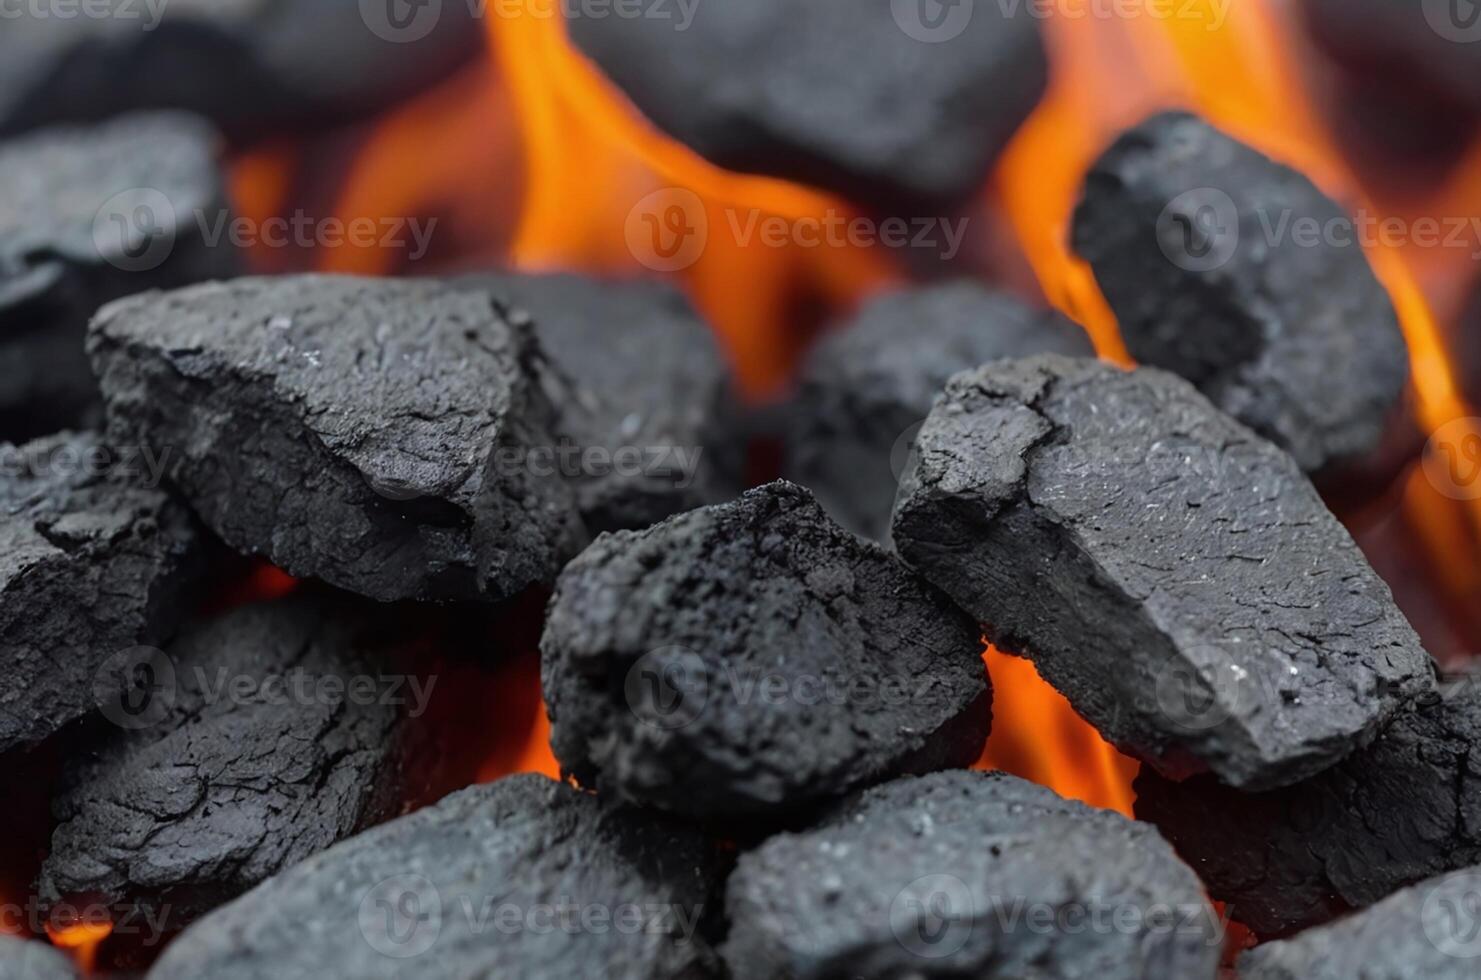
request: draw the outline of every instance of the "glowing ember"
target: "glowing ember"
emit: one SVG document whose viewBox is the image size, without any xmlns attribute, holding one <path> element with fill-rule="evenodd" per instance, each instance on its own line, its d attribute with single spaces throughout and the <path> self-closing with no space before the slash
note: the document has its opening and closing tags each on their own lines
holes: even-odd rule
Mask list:
<svg viewBox="0 0 1481 980">
<path fill-rule="evenodd" d="M 103 941 L 111 935 L 114 925 L 110 922 L 84 922 L 67 925 L 54 925 L 48 921 L 46 929 L 49 938 L 53 944 L 69 953 L 83 973 L 90 974 L 95 970 L 98 950 Z"/>
</svg>

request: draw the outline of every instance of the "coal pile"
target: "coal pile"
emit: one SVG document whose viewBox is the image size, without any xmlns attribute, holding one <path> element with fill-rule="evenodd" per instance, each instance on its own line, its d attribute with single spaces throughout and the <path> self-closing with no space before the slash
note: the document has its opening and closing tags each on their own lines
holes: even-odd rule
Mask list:
<svg viewBox="0 0 1481 980">
<path fill-rule="evenodd" d="M 1001 773 L 949 772 L 899 780 L 865 791 L 804 832 L 779 834 L 741 857 L 725 891 L 731 930 L 721 950 L 735 980 L 754 978 L 895 977 L 907 976 L 1168 978 L 1214 980 L 1220 957 L 1223 931 L 1196 878 L 1151 827 L 1059 797 L 1046 788 Z"/>
<path fill-rule="evenodd" d="M 1356 976 L 1402 980 L 1470 980 L 1475 977 L 1481 946 L 1477 928 L 1481 904 L 1481 869 L 1471 867 L 1403 890 L 1365 911 L 1331 925 L 1313 929 L 1288 940 L 1269 943 L 1244 954 L 1238 962 L 1238 980 L 1347 980 Z"/>
<path fill-rule="evenodd" d="M 780 481 L 747 493 L 740 500 L 679 516 L 648 530 L 603 536 L 567 567 L 555 587 L 542 642 L 544 688 L 556 757 L 583 785 L 690 817 L 712 820 L 778 816 L 894 775 L 969 764 L 979 756 L 990 722 L 990 698 L 975 624 L 890 554 L 836 526 L 805 489 Z"/>
<path fill-rule="evenodd" d="M 106 731 L 86 754 L 69 760 L 63 788 L 52 804 L 58 822 L 40 878 L 39 893 L 48 904 L 80 895 L 136 907 L 176 928 L 338 841 L 399 813 L 411 792 L 414 725 L 429 693 L 423 681 L 399 671 L 395 661 L 396 619 L 363 605 L 301 593 L 275 602 L 245 606 L 184 634 L 164 653 L 143 654 L 156 680 L 132 715 L 104 712 L 120 727 Z"/>
<path fill-rule="evenodd" d="M 305 861 L 195 924 L 170 946 L 149 974 L 150 980 L 333 976 L 396 980 L 411 973 L 429 980 L 471 977 L 609 977 L 635 980 L 712 976 L 715 959 L 702 928 L 719 864 L 709 845 L 693 831 L 652 816 L 616 807 L 541 776 L 523 774 L 462 791 L 437 805 L 357 836 Z"/>
<path fill-rule="evenodd" d="M 0 40 L 0 135 L 63 121 L 88 121 L 148 108 L 182 109 L 205 115 L 235 137 L 245 138 L 383 109 L 448 76 L 479 53 L 480 39 L 471 4 L 456 2 L 417 5 L 408 11 L 393 4 L 265 0 L 141 2 L 137 0 L 90 0 L 85 15 L 61 16 L 32 4 L 18 4 L 7 14 Z"/>
<path fill-rule="evenodd" d="M 94 128 L 56 128 L 0 144 L 0 252 L 0 438 L 20 439 L 49 434 L 64 426 L 90 424 L 100 414 L 97 387 L 83 349 L 86 321 L 102 303 L 142 289 L 177 286 L 235 272 L 238 256 L 226 241 L 211 242 L 208 231 L 230 220 L 215 152 L 216 136 L 206 123 L 180 113 L 126 116 Z M 7 19 L 0 50 L 10 45 L 14 25 Z"/>
<path fill-rule="evenodd" d="M 1472 752 L 1481 741 L 1481 683 L 1472 678 L 1442 685 L 1441 696 L 1398 716 L 1375 742 L 1333 768 L 1299 785 L 1263 794 L 1242 794 L 1204 776 L 1177 785 L 1144 770 L 1136 783 L 1138 816 L 1155 824 L 1198 871 L 1215 899 L 1231 903 L 1233 916 L 1262 935 L 1277 936 L 1327 921 L 1347 911 L 1372 905 L 1402 887 L 1444 872 L 1481 863 L 1481 781 Z"/>
<path fill-rule="evenodd" d="M 499 600 L 550 580 L 586 540 L 570 486 L 559 475 L 532 464 L 532 454 L 553 447 L 555 414 L 542 383 L 543 359 L 528 326 L 507 319 L 488 292 L 450 289 L 436 282 L 310 276 L 247 279 L 131 298 L 101 310 L 91 328 L 89 347 L 108 406 L 109 432 L 119 442 L 173 448 L 167 474 L 211 529 L 242 553 L 262 555 L 295 576 L 313 577 L 374 599 Z"/>
<path fill-rule="evenodd" d="M 670 515 L 731 497 L 739 482 L 743 446 L 729 370 L 710 328 L 675 288 L 659 283 L 603 281 L 575 275 L 505 275 L 477 276 L 465 281 L 480 284 L 529 315 L 542 348 L 569 387 L 556 404 L 561 442 L 555 465 L 574 482 L 581 513 L 592 535 L 608 530 L 644 528 Z"/>
<path fill-rule="evenodd" d="M 887 541 L 899 474 L 903 471 L 914 435 L 948 380 L 955 374 L 993 360 L 1042 353 L 1091 356 L 1095 353 L 1082 328 L 1056 313 L 1032 309 L 1008 295 L 966 280 L 888 293 L 868 303 L 855 318 L 821 340 L 805 360 L 786 432 L 788 476 L 815 492 L 828 511 L 846 527 L 873 540 Z"/>
<path fill-rule="evenodd" d="M 169 638 L 189 602 L 201 547 L 196 528 L 185 507 L 153 484 L 147 458 L 122 457 L 91 434 L 63 434 L 19 446 L 0 444 L 0 645 L 5 669 L 0 672 L 0 752 L 34 745 L 73 721 L 118 698 L 129 681 L 121 655 L 140 644 L 155 645 Z"/>
<path fill-rule="evenodd" d="M 672 18 L 570 16 L 570 37 L 655 125 L 725 169 L 771 175 L 835 191 L 868 207 L 930 207 L 962 201 L 982 186 L 997 155 L 1044 94 L 1049 66 L 1037 18 L 1027 8 L 1010 12 L 998 4 L 956 5 L 936 24 L 916 4 L 825 0 L 797 4 L 781 0 L 757 0 L 742 4 L 697 4 L 682 27 Z"/>
<path fill-rule="evenodd" d="M 1097 362 L 1048 355 L 992 364 L 953 379 L 919 435 L 911 467 L 902 481 L 892 532 L 901 556 L 981 621 L 999 648 L 1026 656 L 1108 740 L 1177 779 L 1207 768 L 1232 785 L 1254 790 L 1290 784 L 1316 774 L 1373 738 L 1396 711 L 1433 686 L 1430 660 L 1381 581 L 1288 455 L 1220 413 L 1182 379 L 1152 368 L 1126 372 Z"/>
<path fill-rule="evenodd" d="M 1392 302 L 1368 264 L 1356 232 L 1341 208 L 1299 173 L 1234 140 L 1190 114 L 1159 114 L 1124 134 L 1091 168 L 1074 221 L 1073 246 L 1090 264 L 1117 317 L 1129 351 L 1141 363 L 1166 368 L 1194 382 L 1217 406 L 1291 453 L 1307 473 L 1338 463 L 1360 461 L 1375 451 L 1397 412 L 1408 375 L 1408 356 Z M 1319 229 L 1346 227 L 1348 236 L 1306 235 L 1314 221 Z"/>
</svg>

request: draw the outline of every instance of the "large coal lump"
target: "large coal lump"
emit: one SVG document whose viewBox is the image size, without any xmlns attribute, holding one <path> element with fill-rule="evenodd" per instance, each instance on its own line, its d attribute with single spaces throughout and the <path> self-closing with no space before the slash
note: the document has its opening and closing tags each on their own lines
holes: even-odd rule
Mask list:
<svg viewBox="0 0 1481 980">
<path fill-rule="evenodd" d="M 1074 247 L 1090 264 L 1117 317 L 1129 351 L 1141 362 L 1170 370 L 1192 380 L 1216 405 L 1290 452 L 1308 473 L 1339 461 L 1359 461 L 1377 448 L 1408 380 L 1408 356 L 1393 304 L 1366 261 L 1360 226 L 1302 175 L 1187 114 L 1173 113 L 1154 117 L 1124 134 L 1091 168 L 1074 221 Z"/>
<path fill-rule="evenodd" d="M 700 927 L 708 912 L 718 864 L 714 852 L 696 832 L 640 811 L 618 808 L 538 775 L 519 775 L 456 793 L 437 805 L 352 838 L 284 872 L 194 925 L 171 945 L 149 974 L 150 980 L 249 980 L 335 976 L 395 980 L 411 975 L 432 980 L 474 977 L 611 977 L 620 980 L 697 980 L 714 975 L 715 958 Z"/>
<path fill-rule="evenodd" d="M 604 535 L 568 566 L 556 584 L 542 641 L 543 677 L 556 758 L 585 785 L 692 817 L 714 819 L 780 815 L 894 775 L 968 764 L 979 755 L 990 723 L 989 695 L 976 624 L 890 554 L 840 528 L 803 488 L 780 481 L 750 492 L 738 500 L 681 515 L 647 530 Z"/>
<path fill-rule="evenodd" d="M 1084 330 L 1058 314 L 1032 309 L 1010 296 L 967 280 L 890 292 L 866 304 L 854 318 L 822 339 L 806 358 L 786 434 L 787 476 L 814 491 L 830 513 L 849 529 L 876 540 L 886 541 L 898 481 L 916 431 L 949 378 L 957 373 L 996 359 L 1044 353 L 1091 356 L 1095 353 Z"/>
<path fill-rule="evenodd" d="M 205 122 L 179 113 L 127 116 L 93 128 L 56 128 L 0 144 L 0 271 L 0 437 L 19 439 L 49 434 L 67 426 L 91 424 L 100 413 L 97 387 L 83 347 L 87 320 L 104 302 L 149 288 L 175 286 L 234 273 L 240 256 L 228 241 L 213 234 L 230 220 L 221 173 L 216 162 L 216 135 Z M 0 49 L 7 45 L 12 27 L 5 20 Z"/>
<path fill-rule="evenodd" d="M 135 646 L 166 641 L 189 607 L 200 553 L 200 537 L 186 507 L 157 486 L 160 459 L 146 454 L 126 455 L 108 448 L 93 434 L 61 434 L 18 446 L 0 443 L 0 689 L 0 751 L 34 745 L 72 721 L 114 702 L 128 683 L 127 654 Z"/>
<path fill-rule="evenodd" d="M 997 155 L 1040 99 L 1048 81 L 1047 55 L 1034 12 L 984 3 L 942 6 L 898 0 L 755 0 L 745 3 L 701 3 L 674 9 L 674 17 L 568 16 L 571 37 L 658 127 L 724 168 L 777 176 L 835 190 L 866 205 L 937 204 L 963 199 L 982 186 Z"/>
<path fill-rule="evenodd" d="M 534 464 L 534 454 L 554 446 L 554 412 L 542 380 L 543 360 L 527 326 L 509 322 L 488 292 L 452 288 L 435 282 L 308 276 L 246 279 L 130 298 L 103 309 L 91 327 L 89 346 L 107 403 L 110 432 L 122 442 L 172 449 L 167 473 L 210 527 L 237 550 L 266 556 L 293 575 L 315 577 L 375 599 L 503 599 L 553 576 L 585 540 L 571 488 L 559 474 Z"/>
<path fill-rule="evenodd" d="M 1153 368 L 1128 372 L 1097 362 L 1047 355 L 992 364 L 953 379 L 920 433 L 896 508 L 893 531 L 901 556 L 986 624 L 989 637 L 1003 649 L 1030 657 L 1040 671 L 1106 738 L 1177 779 L 1209 768 L 1228 783 L 1252 790 L 1290 784 L 1329 767 L 1376 736 L 1391 715 L 1434 684 L 1430 660 L 1384 584 L 1289 456 L 1217 410 L 1186 381 Z"/>
<path fill-rule="evenodd" d="M 1217 971 L 1224 932 L 1197 879 L 1150 826 L 1064 799 L 1049 790 L 1006 774 L 959 771 L 902 779 L 865 791 L 804 832 L 779 834 L 741 857 L 725 891 L 731 930 L 721 951 L 735 979 L 951 977 L 1063 980 L 1082 978 L 1213 980 Z"/>
<path fill-rule="evenodd" d="M 72 962 L 62 951 L 44 941 L 23 938 L 6 934 L 0 934 L 0 976 L 7 980 L 80 980 L 81 975 Z"/>
<path fill-rule="evenodd" d="M 142 909 L 174 929 L 320 850 L 398 813 L 408 797 L 415 718 L 425 712 L 430 683 L 397 667 L 395 620 L 373 607 L 301 593 L 275 602 L 244 606 L 182 635 L 168 650 L 140 656 L 138 665 L 153 672 L 151 688 L 137 692 L 131 713 L 105 712 L 117 724 L 67 763 L 61 788 L 52 803 L 57 825 L 39 880 L 39 893 L 46 903 L 79 896 Z"/>
</svg>

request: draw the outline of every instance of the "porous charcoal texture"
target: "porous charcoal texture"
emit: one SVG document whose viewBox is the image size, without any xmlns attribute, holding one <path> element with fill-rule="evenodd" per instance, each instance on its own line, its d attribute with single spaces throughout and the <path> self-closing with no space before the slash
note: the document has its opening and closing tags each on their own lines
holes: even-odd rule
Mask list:
<svg viewBox="0 0 1481 980">
<path fill-rule="evenodd" d="M 1129 350 L 1140 362 L 1169 369 L 1193 382 L 1219 407 L 1291 453 L 1306 472 L 1315 472 L 1333 462 L 1359 459 L 1377 447 L 1408 379 L 1408 357 L 1394 307 L 1363 256 L 1358 227 L 1305 177 L 1234 140 L 1190 114 L 1158 115 L 1123 135 L 1091 169 L 1074 219 L 1073 246 L 1088 261 L 1118 318 Z"/>
<path fill-rule="evenodd" d="M 181 113 L 128 116 L 94 128 L 56 128 L 0 145 L 0 274 L 0 438 L 23 439 L 93 422 L 101 415 L 96 385 L 83 347 L 87 320 L 102 303 L 147 288 L 176 286 L 234 272 L 239 256 L 226 239 L 211 241 L 210 230 L 229 220 L 222 180 L 215 159 L 215 134 L 204 122 Z M 6 19 L 0 49 L 8 48 L 14 26 Z"/>
<path fill-rule="evenodd" d="M 198 531 L 185 506 L 157 488 L 148 459 L 126 459 L 103 446 L 96 435 L 63 433 L 23 445 L 0 444 L 0 672 L 0 752 L 34 744 L 117 696 L 126 680 L 115 668 L 118 656 L 139 644 L 158 644 L 168 638 L 193 601 L 191 583 L 196 574 L 200 551 Z"/>
<path fill-rule="evenodd" d="M 425 709 L 431 681 L 409 676 L 395 665 L 396 623 L 376 607 L 302 594 L 273 602 L 242 607 L 185 634 L 164 653 L 139 661 L 154 673 L 151 689 L 139 692 L 131 713 L 106 712 L 112 722 L 86 753 L 70 760 L 52 809 L 58 822 L 38 891 L 46 903 L 81 895 L 141 908 L 175 929 L 318 851 L 398 813 L 408 797 L 414 720 Z"/>
<path fill-rule="evenodd" d="M 806 5 L 779 0 L 698 5 L 671 18 L 569 16 L 571 38 L 657 126 L 723 168 L 778 176 L 835 190 L 869 207 L 957 202 L 980 188 L 998 154 L 1041 97 L 1047 82 L 1047 58 L 1037 19 L 1027 9 L 1010 12 L 999 5 L 956 6 L 937 24 L 921 5 L 883 0 L 810 0 Z"/>
<path fill-rule="evenodd" d="M 605 535 L 568 566 L 557 583 L 542 640 L 544 690 L 552 725 L 552 747 L 562 766 L 587 786 L 692 817 L 711 819 L 779 815 L 895 775 L 969 764 L 979 755 L 990 724 L 990 700 L 976 624 L 888 553 L 836 526 L 805 489 L 780 481 L 746 494 L 737 501 L 684 514 L 645 531 Z"/>
<path fill-rule="evenodd" d="M 787 438 L 787 475 L 815 492 L 828 511 L 850 530 L 876 540 L 887 541 L 898 476 L 906 463 L 915 431 L 952 375 L 993 360 L 1047 352 L 1091 356 L 1095 353 L 1083 329 L 1058 314 L 1033 310 L 1013 298 L 968 280 L 889 293 L 867 304 L 853 320 L 821 340 L 805 361 Z"/>
<path fill-rule="evenodd" d="M 741 857 L 725 889 L 730 932 L 721 952 L 735 979 L 853 977 L 1099 978 L 1213 980 L 1221 955 L 1222 927 L 1195 877 L 1150 826 L 1058 797 L 1050 790 L 1005 774 L 958 771 L 897 780 L 861 793 L 807 832 L 779 834 Z"/>
<path fill-rule="evenodd" d="M 372 111 L 405 99 L 446 76 L 482 50 L 473 5 L 457 2 L 406 5 L 348 0 L 88 0 L 86 15 L 58 16 L 54 4 L 18 4 L 8 13 L 0 40 L 0 133 L 10 133 L 63 120 L 95 120 L 142 108 L 186 109 L 209 117 L 233 135 L 243 138 Z"/>
<path fill-rule="evenodd" d="M 1434 684 L 1430 660 L 1382 582 L 1289 456 L 1221 413 L 1184 380 L 1153 368 L 1127 372 L 1097 362 L 1048 355 L 992 364 L 953 378 L 922 430 L 897 503 L 892 533 L 903 558 L 985 624 L 989 637 L 1004 650 L 1024 655 L 1106 738 L 1177 779 L 1209 768 L 1230 784 L 1253 790 L 1289 784 L 1327 768 L 1374 737 L 1392 714 Z"/>
<path fill-rule="evenodd" d="M 1368 906 L 1404 886 L 1443 872 L 1481 863 L 1481 761 L 1473 757 L 1473 748 L 1481 743 L 1481 683 L 1470 679 L 1441 685 L 1441 695 L 1399 715 L 1375 742 L 1326 772 L 1296 786 L 1260 794 L 1242 794 L 1203 776 L 1178 785 L 1144 769 L 1137 782 L 1136 815 L 1157 825 L 1207 884 L 1214 898 L 1229 903 L 1232 916 L 1262 935 L 1275 936 L 1324 922 L 1348 910 Z"/>
<path fill-rule="evenodd" d="M 728 368 L 709 328 L 674 288 L 658 283 L 602 281 L 575 275 L 505 275 L 473 278 L 532 317 L 541 347 L 572 388 L 556 405 L 563 444 L 554 465 L 575 482 L 581 512 L 591 532 L 643 528 L 683 510 L 729 498 L 738 487 L 744 444 L 739 432 Z"/>
<path fill-rule="evenodd" d="M 570 486 L 558 476 L 531 464 L 531 451 L 552 447 L 553 411 L 541 382 L 542 358 L 530 331 L 503 318 L 490 294 L 431 282 L 308 276 L 240 280 L 136 297 L 106 307 L 93 322 L 88 345 L 107 400 L 110 430 L 120 442 L 171 448 L 168 474 L 210 527 L 239 551 L 264 555 L 294 576 L 312 576 L 375 599 L 504 599 L 535 583 L 547 583 L 586 540 Z"/>
<path fill-rule="evenodd" d="M 7 980 L 79 980 L 80 975 L 66 954 L 43 940 L 27 939 L 0 933 L 0 976 Z"/>
<path fill-rule="evenodd" d="M 169 947 L 149 975 L 150 980 L 248 980 L 334 976 L 395 980 L 411 975 L 432 980 L 474 977 L 607 977 L 636 980 L 701 980 L 712 975 L 716 958 L 697 927 L 709 910 L 718 861 L 699 834 L 649 814 L 616 807 L 541 776 L 528 773 L 458 792 L 436 805 L 346 841 L 294 867 L 195 924 Z"/>
<path fill-rule="evenodd" d="M 1404 890 L 1365 911 L 1328 926 L 1312 929 L 1287 940 L 1268 943 L 1244 954 L 1238 962 L 1238 980 L 1350 980 L 1355 977 L 1376 980 L 1472 980 L 1477 974 L 1477 962 L 1481 955 L 1481 868 L 1471 868 L 1433 879 Z"/>
</svg>

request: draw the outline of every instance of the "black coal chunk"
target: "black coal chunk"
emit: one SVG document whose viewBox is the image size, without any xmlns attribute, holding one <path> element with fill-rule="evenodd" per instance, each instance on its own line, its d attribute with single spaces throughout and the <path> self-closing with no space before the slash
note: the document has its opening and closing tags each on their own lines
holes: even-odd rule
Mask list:
<svg viewBox="0 0 1481 980">
<path fill-rule="evenodd" d="M 1136 815 L 1157 825 L 1202 876 L 1214 898 L 1231 903 L 1233 916 L 1262 935 L 1276 936 L 1326 921 L 1346 911 L 1371 905 L 1398 889 L 1430 876 L 1481 863 L 1481 764 L 1473 755 L 1481 740 L 1481 681 L 1466 679 L 1441 685 L 1441 697 L 1398 716 L 1375 742 L 1328 771 L 1298 785 L 1267 793 L 1243 794 L 1204 776 L 1176 785 L 1144 769 L 1137 782 Z"/>
<path fill-rule="evenodd" d="M 78 980 L 81 976 L 71 961 L 63 952 L 42 940 L 27 939 L 12 935 L 0 934 L 0 976 L 8 980 Z"/>
<path fill-rule="evenodd" d="M 274 602 L 245 606 L 183 634 L 167 651 L 137 651 L 136 662 L 150 683 L 103 712 L 113 723 L 86 752 L 69 761 L 52 809 L 58 822 L 39 880 L 39 895 L 48 903 L 83 895 L 165 916 L 172 930 L 337 842 L 401 812 L 415 778 L 408 770 L 416 744 L 414 721 L 425 710 L 434 680 L 407 674 L 396 644 L 414 644 L 388 612 L 359 602 L 301 594 Z"/>
<path fill-rule="evenodd" d="M 318 578 L 374 599 L 503 599 L 532 584 L 548 582 L 585 540 L 568 483 L 532 463 L 531 452 L 552 447 L 553 410 L 540 379 L 543 359 L 529 329 L 505 319 L 490 294 L 428 282 L 311 275 L 244 280 L 129 298 L 99 312 L 88 343 L 107 403 L 110 430 L 119 441 L 171 449 L 167 473 L 212 530 L 242 552 L 264 555 L 293 575 Z"/>
<path fill-rule="evenodd" d="M 1481 913 L 1481 868 L 1471 868 L 1432 879 L 1393 895 L 1368 910 L 1327 926 L 1313 929 L 1286 940 L 1268 943 L 1244 954 L 1237 963 L 1239 980 L 1347 980 L 1361 976 L 1388 980 L 1472 980 L 1477 974 L 1477 961 L 1481 956 L 1481 940 L 1477 936 L 1478 917 Z"/>
<path fill-rule="evenodd" d="M 1392 302 L 1370 268 L 1361 248 L 1361 227 L 1301 174 L 1234 140 L 1190 114 L 1158 115 L 1123 135 L 1091 169 L 1074 219 L 1073 246 L 1088 261 L 1118 318 L 1129 350 L 1140 362 L 1172 370 L 1193 382 L 1219 407 L 1291 453 L 1308 473 L 1335 462 L 1360 459 L 1375 449 L 1396 410 L 1408 376 L 1408 356 Z"/>
<path fill-rule="evenodd" d="M 697 927 L 707 914 L 718 864 L 713 851 L 697 833 L 647 813 L 616 807 L 539 775 L 518 775 L 456 793 L 439 804 L 353 838 L 290 869 L 196 924 L 169 947 L 149 975 L 151 980 L 332 976 L 395 980 L 413 974 L 420 978 L 519 977 L 703 978 L 710 975 L 716 958 Z"/>
<path fill-rule="evenodd" d="M 779 834 L 741 857 L 725 889 L 730 931 L 721 951 L 735 978 L 920 977 L 1167 978 L 1213 980 L 1220 957 L 1223 931 L 1196 878 L 1150 826 L 1062 798 L 1045 788 L 1002 773 L 956 771 L 898 780 L 863 792 L 805 832 Z"/>
<path fill-rule="evenodd" d="M 542 641 L 544 687 L 556 757 L 583 784 L 688 816 L 711 819 L 779 815 L 895 775 L 969 764 L 979 755 L 990 724 L 990 702 L 976 624 L 890 554 L 836 526 L 805 489 L 780 481 L 747 493 L 740 500 L 684 514 L 645 531 L 604 535 L 568 566 L 556 584 Z"/>
<path fill-rule="evenodd" d="M 186 508 L 157 487 L 158 457 L 110 450 L 93 434 L 61 434 L 22 445 L 0 444 L 0 686 L 0 751 L 33 745 L 117 696 L 127 682 L 117 657 L 138 644 L 159 644 L 171 635 L 190 602 L 200 551 L 197 529 Z"/>
<path fill-rule="evenodd" d="M 1093 356 L 1094 350 L 1082 328 L 1056 313 L 1031 309 L 1008 295 L 966 280 L 888 293 L 868 303 L 853 320 L 820 341 L 805 361 L 786 436 L 787 476 L 812 489 L 831 514 L 852 531 L 880 541 L 887 541 L 898 478 L 907 459 L 914 434 L 929 412 L 933 401 L 953 375 L 993 360 L 1042 353 Z"/>
<path fill-rule="evenodd" d="M 86 122 L 144 108 L 184 109 L 202 114 L 241 139 L 373 111 L 399 101 L 444 78 L 481 52 L 474 5 L 457 1 L 406 5 L 338 0 L 209 0 L 90 0 L 70 16 L 57 16 L 57 5 L 16 4 L 7 13 L 0 39 L 0 135 L 66 120 Z"/>
<path fill-rule="evenodd" d="M 1097 362 L 1048 355 L 991 365 L 954 377 L 923 428 L 902 484 L 892 532 L 902 557 L 986 624 L 988 635 L 1005 650 L 1023 655 L 1110 741 L 1177 778 L 1208 768 L 1230 783 L 1253 790 L 1289 784 L 1327 768 L 1369 740 L 1410 699 L 1433 688 L 1431 662 L 1387 589 L 1289 456 L 1215 409 L 1186 381 L 1153 368 L 1127 372 Z"/>
<path fill-rule="evenodd" d="M 556 403 L 561 440 L 552 463 L 575 484 L 582 514 L 590 532 L 646 527 L 676 513 L 729 498 L 738 487 L 744 446 L 738 425 L 728 367 L 710 329 L 675 288 L 660 283 L 604 281 L 577 275 L 506 275 L 479 276 L 473 279 L 530 316 L 544 352 L 570 385 L 570 392 Z"/>
<path fill-rule="evenodd" d="M 94 128 L 57 128 L 0 145 L 0 274 L 0 435 L 10 439 L 28 438 L 91 422 L 99 415 L 97 387 L 83 349 L 87 320 L 102 303 L 147 288 L 176 286 L 234 272 L 238 253 L 224 240 L 212 241 L 209 230 L 229 219 L 222 179 L 215 160 L 215 134 L 203 121 L 181 114 L 132 115 Z M 8 19 L 2 36 L 8 40 L 13 29 Z"/>
<path fill-rule="evenodd" d="M 998 4 L 954 5 L 938 20 L 921 5 L 880 0 L 810 0 L 805 5 L 779 0 L 744 3 L 699 4 L 671 18 L 569 15 L 571 38 L 656 125 L 723 168 L 778 176 L 835 190 L 867 206 L 926 205 L 960 201 L 981 187 L 995 158 L 1039 100 L 1047 84 L 1047 57 L 1037 20 L 1028 9 L 1010 11 Z"/>
</svg>

